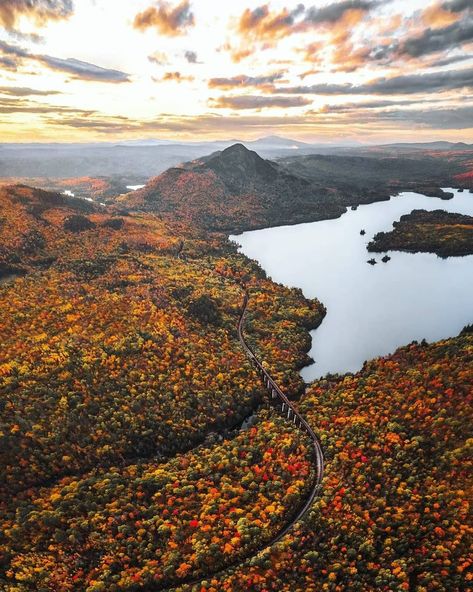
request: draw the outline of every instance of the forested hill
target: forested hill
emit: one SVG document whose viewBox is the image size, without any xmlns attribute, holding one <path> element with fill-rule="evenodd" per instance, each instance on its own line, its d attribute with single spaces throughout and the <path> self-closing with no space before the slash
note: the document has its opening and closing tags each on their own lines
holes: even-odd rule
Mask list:
<svg viewBox="0 0 473 592">
<path fill-rule="evenodd" d="M 231 230 L 260 227 L 268 224 L 281 224 L 289 220 L 293 222 L 340 216 L 344 210 L 327 192 L 315 192 L 310 182 L 298 176 L 285 172 L 276 163 L 262 159 L 256 152 L 248 150 L 240 143 L 200 160 L 185 164 L 178 168 L 172 168 L 150 181 L 145 188 L 125 197 L 122 204 L 128 206 L 155 212 L 183 220 L 190 220 L 206 228 L 214 230 Z"/>
<path fill-rule="evenodd" d="M 168 170 L 151 180 L 142 190 L 118 198 L 121 206 L 159 213 L 168 219 L 188 221 L 210 230 L 235 231 L 285 224 L 290 224 L 338 217 L 350 206 L 386 199 L 394 193 L 405 190 L 421 191 L 428 195 L 444 196 L 439 187 L 458 185 L 457 175 L 465 173 L 469 165 L 463 152 L 458 159 L 424 155 L 379 157 L 369 156 L 325 156 L 319 155 L 299 156 L 271 161 L 263 159 L 255 152 L 249 150 L 241 144 L 236 144 L 224 150 Z"/>
</svg>

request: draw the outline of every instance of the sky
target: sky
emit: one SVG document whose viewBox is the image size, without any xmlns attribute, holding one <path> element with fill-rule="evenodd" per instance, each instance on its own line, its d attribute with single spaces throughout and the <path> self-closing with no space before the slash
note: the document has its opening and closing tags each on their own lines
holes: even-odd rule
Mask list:
<svg viewBox="0 0 473 592">
<path fill-rule="evenodd" d="M 473 142 L 473 0 L 314 0 L 305 4 L 297 1 L 197 0 L 0 0 L 0 142 L 84 142 L 147 138 L 193 141 L 236 138 L 246 140 L 274 134 L 312 142 L 364 142 L 448 140 Z"/>
</svg>

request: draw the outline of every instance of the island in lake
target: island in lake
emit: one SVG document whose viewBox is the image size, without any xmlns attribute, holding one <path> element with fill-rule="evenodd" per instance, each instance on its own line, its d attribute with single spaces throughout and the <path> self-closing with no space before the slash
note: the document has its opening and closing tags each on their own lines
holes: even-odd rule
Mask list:
<svg viewBox="0 0 473 592">
<path fill-rule="evenodd" d="M 378 233 L 368 245 L 368 251 L 375 252 L 381 252 L 390 250 L 412 252 L 428 252 L 437 254 L 441 257 L 462 256 L 473 254 L 473 217 L 457 213 L 447 212 L 443 210 L 428 211 L 422 210 L 414 210 L 409 214 L 403 215 L 398 222 L 394 222 L 392 231 Z"/>
</svg>

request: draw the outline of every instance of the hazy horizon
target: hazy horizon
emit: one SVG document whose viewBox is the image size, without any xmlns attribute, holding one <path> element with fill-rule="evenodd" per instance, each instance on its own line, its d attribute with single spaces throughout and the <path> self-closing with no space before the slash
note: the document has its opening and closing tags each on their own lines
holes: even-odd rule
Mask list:
<svg viewBox="0 0 473 592">
<path fill-rule="evenodd" d="M 414 140 L 392 139 L 392 141 L 375 141 L 349 140 L 336 138 L 330 139 L 303 139 L 295 137 L 286 137 L 273 134 L 266 136 L 261 136 L 246 138 L 207 138 L 200 140 L 192 140 L 151 137 L 106 139 L 102 140 L 60 140 L 56 141 L 49 139 L 18 142 L 10 141 L 0 141 L 0 145 L 18 145 L 88 145 L 107 146 L 120 145 L 130 147 L 134 145 L 141 147 L 148 147 L 180 144 L 187 145 L 238 143 L 248 144 L 260 142 L 264 143 L 267 139 L 278 137 L 282 140 L 288 142 L 294 141 L 306 144 L 310 146 L 322 145 L 337 147 L 364 147 L 401 144 L 431 144 L 436 143 L 471 144 L 473 140 L 440 139 L 434 136 L 430 139 Z"/>
</svg>

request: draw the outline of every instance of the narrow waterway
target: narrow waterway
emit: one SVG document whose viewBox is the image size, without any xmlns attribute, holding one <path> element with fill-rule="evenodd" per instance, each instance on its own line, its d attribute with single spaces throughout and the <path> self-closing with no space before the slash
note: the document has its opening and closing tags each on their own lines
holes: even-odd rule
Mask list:
<svg viewBox="0 0 473 592">
<path fill-rule="evenodd" d="M 415 340 L 433 341 L 456 334 L 467 324 L 473 322 L 473 256 L 442 259 L 433 254 L 415 254 L 390 252 L 391 262 L 381 263 L 382 254 L 367 253 L 366 245 L 377 232 L 391 230 L 393 222 L 414 209 L 443 210 L 473 215 L 473 193 L 448 189 L 455 194 L 453 199 L 447 201 L 412 193 L 404 193 L 387 201 L 361 206 L 355 211 L 351 210 L 339 219 L 253 231 L 230 237 L 241 245 L 241 252 L 258 261 L 274 281 L 301 288 L 308 298 L 316 297 L 326 305 L 328 312 L 321 326 L 312 332 L 313 344 L 310 354 L 316 363 L 302 370 L 302 376 L 309 381 L 329 373 L 357 371 L 367 359 L 393 352 L 396 348 Z M 366 263 L 373 257 L 379 262 L 374 267 Z M 362 228 L 367 232 L 364 236 L 359 235 Z"/>
</svg>

